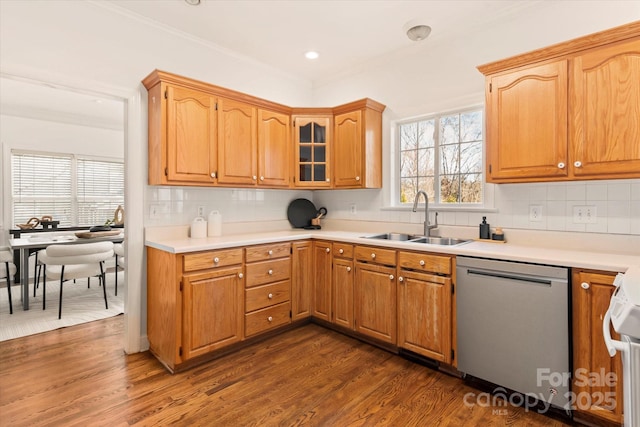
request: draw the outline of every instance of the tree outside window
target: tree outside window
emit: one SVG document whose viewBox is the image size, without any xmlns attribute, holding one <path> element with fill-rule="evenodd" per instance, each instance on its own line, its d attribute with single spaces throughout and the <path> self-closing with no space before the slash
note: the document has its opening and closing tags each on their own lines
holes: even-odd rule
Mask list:
<svg viewBox="0 0 640 427">
<path fill-rule="evenodd" d="M 424 190 L 428 195 L 430 200 L 445 204 L 482 204 L 483 174 L 482 150 L 483 142 L 483 109 L 475 109 L 446 114 L 399 124 L 400 158 L 400 203 L 412 203 L 418 190 Z"/>
</svg>

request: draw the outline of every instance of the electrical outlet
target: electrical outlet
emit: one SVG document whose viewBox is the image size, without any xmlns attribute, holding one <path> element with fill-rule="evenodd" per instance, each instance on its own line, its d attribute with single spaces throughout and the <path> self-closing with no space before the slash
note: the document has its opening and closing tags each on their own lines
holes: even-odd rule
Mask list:
<svg viewBox="0 0 640 427">
<path fill-rule="evenodd" d="M 541 222 L 543 219 L 542 206 L 540 205 L 530 205 L 529 208 L 530 208 L 529 213 L 529 220 L 533 222 Z"/>
<path fill-rule="evenodd" d="M 584 224 L 595 224 L 597 221 L 597 211 L 596 206 L 592 205 L 585 206 L 573 206 L 573 223 Z"/>
<path fill-rule="evenodd" d="M 198 206 L 197 211 L 197 216 L 200 217 L 204 217 L 205 207 L 203 206 Z"/>
<path fill-rule="evenodd" d="M 350 204 L 349 207 L 349 211 L 351 215 L 356 215 L 357 211 L 357 209 L 356 204 Z"/>
<path fill-rule="evenodd" d="M 153 220 L 158 219 L 160 216 L 160 205 L 156 204 L 151 204 L 150 207 L 149 218 Z"/>
</svg>

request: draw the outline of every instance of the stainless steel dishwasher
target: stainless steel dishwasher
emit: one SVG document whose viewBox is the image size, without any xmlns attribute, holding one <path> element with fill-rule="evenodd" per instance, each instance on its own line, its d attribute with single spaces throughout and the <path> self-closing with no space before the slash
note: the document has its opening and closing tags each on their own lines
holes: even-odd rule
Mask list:
<svg viewBox="0 0 640 427">
<path fill-rule="evenodd" d="M 457 256 L 457 286 L 456 290 L 458 369 L 464 373 L 525 395 L 534 395 L 540 401 L 565 409 L 569 409 L 570 364 L 569 339 L 569 270 L 565 268 Z"/>
</svg>

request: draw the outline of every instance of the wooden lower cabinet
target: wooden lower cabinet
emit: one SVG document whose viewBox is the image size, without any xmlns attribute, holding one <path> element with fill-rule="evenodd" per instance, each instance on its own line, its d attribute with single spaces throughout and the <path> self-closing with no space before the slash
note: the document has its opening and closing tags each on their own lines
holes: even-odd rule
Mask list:
<svg viewBox="0 0 640 427">
<path fill-rule="evenodd" d="M 196 357 L 228 345 L 238 342 L 242 339 L 242 292 L 244 287 L 241 279 L 242 267 L 238 266 L 203 273 L 184 275 L 183 280 L 183 352 L 185 359 Z"/>
<path fill-rule="evenodd" d="M 292 245 L 292 267 L 291 290 L 291 299 L 292 321 L 310 317 L 311 315 L 311 291 L 313 280 L 313 243 L 309 241 L 295 242 Z"/>
<path fill-rule="evenodd" d="M 354 294 L 355 320 L 355 331 L 383 342 L 396 345 L 396 271 L 395 267 L 357 262 L 356 267 Z"/>
<path fill-rule="evenodd" d="M 354 330 L 354 280 L 355 272 L 353 260 L 334 257 L 333 262 L 332 295 L 333 293 L 332 310 L 332 322 L 335 324 L 351 330 Z"/>
<path fill-rule="evenodd" d="M 398 284 L 398 346 L 422 355 L 445 363 L 450 364 L 452 359 L 451 351 L 452 347 L 452 324 L 451 317 L 452 303 L 451 296 L 452 282 L 451 278 L 401 269 L 399 273 Z"/>
<path fill-rule="evenodd" d="M 575 397 L 574 404 L 577 408 L 574 414 L 575 418 L 585 418 L 589 421 L 605 420 L 620 425 L 623 419 L 623 400 L 622 363 L 620 354 L 610 357 L 604 343 L 602 322 L 609 305 L 611 296 L 616 288 L 612 285 L 616 274 L 594 271 L 574 270 L 572 280 L 573 361 L 573 384 L 572 391 Z M 619 339 L 619 335 L 611 329 L 612 339 Z"/>
<path fill-rule="evenodd" d="M 314 274 L 313 281 L 313 303 L 312 316 L 330 323 L 332 318 L 331 305 L 332 300 L 331 291 L 331 276 L 332 257 L 331 252 L 332 246 L 330 242 L 322 241 L 315 241 L 313 244 L 314 266 L 313 270 Z"/>
</svg>

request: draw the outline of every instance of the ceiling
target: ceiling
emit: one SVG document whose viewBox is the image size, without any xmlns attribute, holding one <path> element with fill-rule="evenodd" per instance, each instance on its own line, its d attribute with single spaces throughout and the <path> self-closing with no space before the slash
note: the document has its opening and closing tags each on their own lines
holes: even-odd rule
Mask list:
<svg viewBox="0 0 640 427">
<path fill-rule="evenodd" d="M 405 49 L 411 52 L 416 43 L 432 43 L 481 29 L 497 20 L 503 20 L 544 3 L 543 1 L 438 0 L 419 1 L 339 0 L 202 0 L 200 5 L 192 6 L 181 0 L 150 1 L 146 0 L 113 0 L 108 3 L 121 12 L 236 55 L 244 56 L 304 79 L 314 82 L 347 72 L 353 67 Z M 431 35 L 425 40 L 418 42 L 410 41 L 404 28 L 407 23 L 424 24 L 432 27 Z M 318 51 L 321 56 L 315 60 L 306 60 L 304 53 L 310 50 Z"/>
</svg>

